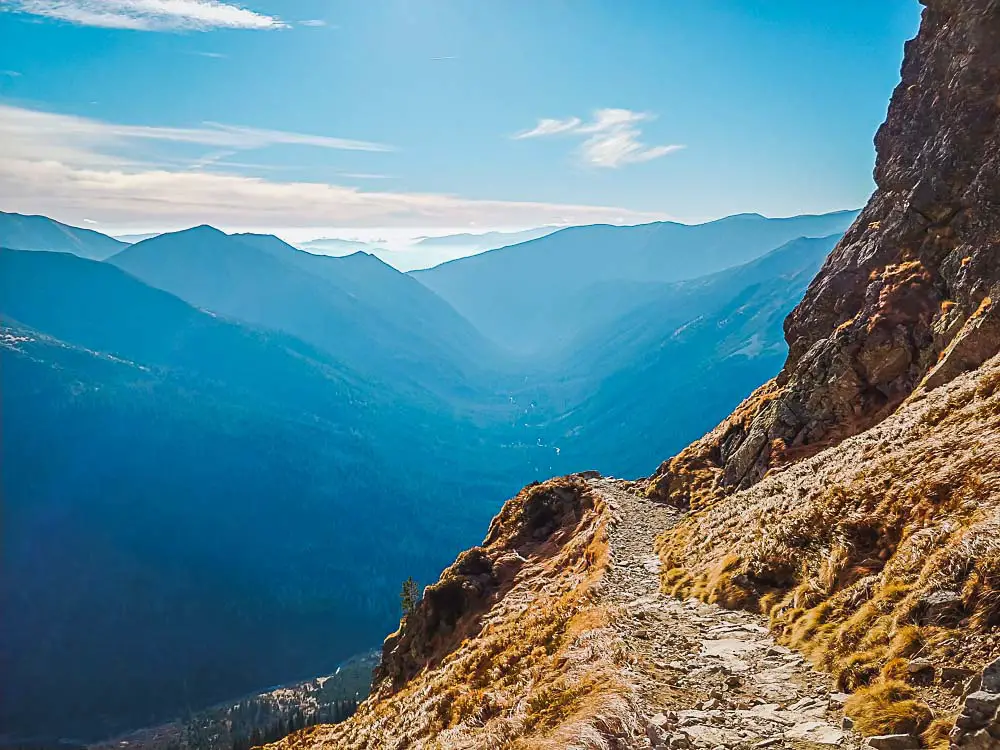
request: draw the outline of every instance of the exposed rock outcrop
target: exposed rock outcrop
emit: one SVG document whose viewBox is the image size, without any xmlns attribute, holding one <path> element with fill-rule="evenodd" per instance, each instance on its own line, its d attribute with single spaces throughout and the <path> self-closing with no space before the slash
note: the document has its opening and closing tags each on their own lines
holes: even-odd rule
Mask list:
<svg viewBox="0 0 1000 750">
<path fill-rule="evenodd" d="M 962 712 L 956 721 L 956 726 L 950 735 L 952 750 L 998 750 L 1000 746 L 1000 658 L 987 665 L 978 681 L 977 689 L 969 694 L 963 702 Z"/>
<path fill-rule="evenodd" d="M 650 492 L 677 504 L 703 504 L 713 493 L 747 487 L 760 480 L 769 469 L 813 453 L 876 424 L 907 398 L 919 384 L 931 389 L 984 362 L 1000 348 L 995 303 L 1000 275 L 1000 5 L 994 0 L 926 0 L 919 36 L 907 44 L 901 80 L 893 95 L 886 121 L 877 133 L 876 191 L 784 324 L 790 351 L 785 367 L 768 389 L 772 398 L 748 402 L 741 420 L 731 421 L 659 468 Z M 689 495 L 686 474 L 700 476 L 700 491 Z"/>
</svg>

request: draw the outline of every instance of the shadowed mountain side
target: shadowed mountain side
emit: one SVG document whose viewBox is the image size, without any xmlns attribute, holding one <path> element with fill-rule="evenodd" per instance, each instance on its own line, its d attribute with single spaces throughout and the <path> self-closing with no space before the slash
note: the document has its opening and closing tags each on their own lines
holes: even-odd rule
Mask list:
<svg viewBox="0 0 1000 750">
<path fill-rule="evenodd" d="M 671 284 L 626 285 L 635 308 L 579 337 L 570 351 L 552 359 L 549 374 L 537 376 L 541 387 L 519 397 L 541 405 L 535 415 L 542 418 L 543 442 L 560 452 L 552 467 L 566 472 L 591 466 L 611 475 L 635 477 L 650 472 L 665 455 L 683 448 L 690 436 L 707 430 L 780 367 L 787 352 L 781 325 L 839 237 L 795 240 L 751 263 L 703 278 Z M 596 300 L 591 308 L 601 308 L 601 295 L 622 296 L 621 285 L 608 284 L 593 288 L 584 298 Z"/>
<path fill-rule="evenodd" d="M 203 226 L 142 241 L 108 261 L 152 285 L 170 292 L 191 304 L 248 322 L 287 332 L 329 352 L 361 374 L 413 398 L 442 397 L 459 400 L 479 393 L 490 376 L 491 346 L 471 326 L 438 297 L 371 256 L 332 258 L 310 255 L 269 236 L 231 237 L 210 227 Z"/>
<path fill-rule="evenodd" d="M 271 685 L 332 671 L 337 662 L 372 645 L 372 637 L 395 623 L 399 581 L 410 575 L 429 581 L 469 534 L 493 514 L 498 499 L 530 472 L 530 449 L 513 449 L 499 461 L 492 441 L 517 443 L 500 430 L 488 435 L 468 423 L 429 412 L 370 384 L 324 352 L 286 335 L 254 329 L 201 311 L 110 266 L 64 254 L 2 250 L 0 254 L 2 429 L 2 449 L 4 513 L 4 562 L 0 584 L 5 623 L 0 641 L 5 698 L 1 723 L 27 735 L 101 738 Z"/>
<path fill-rule="evenodd" d="M 238 234 L 233 236 L 332 284 L 358 301 L 367 316 L 382 319 L 399 330 L 402 344 L 414 347 L 418 344 L 425 346 L 424 355 L 429 358 L 438 348 L 462 367 L 478 369 L 474 363 L 495 360 L 498 354 L 474 327 L 445 301 L 409 275 L 401 273 L 370 253 L 357 252 L 341 257 L 317 255 L 297 249 L 271 235 Z"/>
<path fill-rule="evenodd" d="M 9 213 L 0 211 L 0 247 L 24 250 L 36 250 L 72 253 L 82 257 L 98 260 L 103 260 L 127 247 L 128 243 L 117 240 L 92 230 L 69 226 L 44 216 Z"/>
<path fill-rule="evenodd" d="M 453 261 L 412 275 L 439 294 L 489 338 L 516 352 L 534 352 L 566 344 L 586 330 L 577 320 L 578 297 L 596 283 L 605 281 L 670 282 L 699 277 L 750 261 L 795 238 L 827 236 L 845 230 L 857 213 L 846 211 L 826 215 L 771 219 L 754 214 L 743 214 L 700 225 L 686 225 L 666 222 L 627 227 L 597 225 L 567 228 L 536 240 Z"/>
</svg>

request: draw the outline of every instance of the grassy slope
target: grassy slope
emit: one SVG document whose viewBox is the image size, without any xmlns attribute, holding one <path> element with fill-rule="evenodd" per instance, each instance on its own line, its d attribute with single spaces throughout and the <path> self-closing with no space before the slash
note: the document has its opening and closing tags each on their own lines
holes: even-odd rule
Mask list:
<svg viewBox="0 0 1000 750">
<path fill-rule="evenodd" d="M 596 602 L 597 588 L 607 566 L 606 508 L 578 477 L 564 477 L 526 488 L 497 515 L 483 544 L 462 554 L 434 586 L 428 588 L 420 605 L 386 641 L 372 699 L 364 703 L 348 723 L 306 729 L 272 746 L 281 750 L 301 750 L 318 747 L 359 748 L 452 747 L 562 748 L 582 733 L 620 732 L 633 713 L 632 695 L 614 665 L 616 644 L 608 623 L 608 613 Z M 602 723 L 594 723 L 599 709 Z"/>
<path fill-rule="evenodd" d="M 728 495 L 702 495 L 702 502 L 677 529 L 661 537 L 659 551 L 664 561 L 664 586 L 677 596 L 694 596 L 725 605 L 769 613 L 773 627 L 787 644 L 800 649 L 817 665 L 832 672 L 841 690 L 858 691 L 847 708 L 864 734 L 924 731 L 928 743 L 938 742 L 957 709 L 953 668 L 976 668 L 1000 652 L 1000 453 L 1000 357 L 995 357 L 979 369 L 929 393 L 916 392 L 892 417 L 839 445 L 768 476 L 755 487 Z M 927 657 L 934 668 L 912 674 L 909 660 Z"/>
</svg>

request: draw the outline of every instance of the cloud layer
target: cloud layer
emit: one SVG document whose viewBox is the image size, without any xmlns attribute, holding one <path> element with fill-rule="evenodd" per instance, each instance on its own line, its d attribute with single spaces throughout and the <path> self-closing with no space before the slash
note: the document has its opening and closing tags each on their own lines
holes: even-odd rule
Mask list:
<svg viewBox="0 0 1000 750">
<path fill-rule="evenodd" d="M 211 0 L 8 0 L 4 4 L 8 10 L 59 20 L 78 25 L 149 31 L 204 31 L 223 28 L 269 30 L 288 27 L 277 18 L 256 12 L 235 4 Z"/>
<path fill-rule="evenodd" d="M 571 134 L 586 136 L 578 151 L 583 162 L 593 166 L 605 168 L 617 168 L 625 165 L 649 161 L 666 155 L 685 147 L 677 144 L 654 146 L 648 146 L 640 141 L 642 133 L 638 125 L 642 122 L 654 119 L 653 115 L 632 110 L 607 108 L 594 111 L 592 121 L 585 122 L 576 116 L 562 120 L 545 118 L 540 120 L 534 128 L 515 134 L 514 139 L 522 139 Z"/>
<path fill-rule="evenodd" d="M 71 223 L 88 217 L 106 225 L 173 228 L 206 222 L 224 226 L 293 227 L 322 226 L 389 227 L 528 226 L 603 222 L 636 223 L 664 218 L 659 215 L 611 207 L 494 200 L 471 200 L 452 195 L 374 191 L 323 182 L 285 181 L 234 173 L 222 160 L 235 152 L 292 145 L 319 148 L 385 151 L 391 147 L 364 141 L 213 124 L 190 128 L 134 126 L 0 105 L 0 206 L 5 210 L 47 214 Z M 213 152 L 195 161 L 178 162 L 176 154 L 163 154 L 191 143 L 212 148 Z"/>
</svg>

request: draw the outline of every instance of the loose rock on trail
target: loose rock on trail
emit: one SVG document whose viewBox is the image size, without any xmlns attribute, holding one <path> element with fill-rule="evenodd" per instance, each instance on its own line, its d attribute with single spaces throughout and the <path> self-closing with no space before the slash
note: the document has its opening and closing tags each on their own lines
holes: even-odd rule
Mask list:
<svg viewBox="0 0 1000 750">
<path fill-rule="evenodd" d="M 590 486 L 607 501 L 612 516 L 608 531 L 612 562 L 605 579 L 604 595 L 615 613 L 614 625 L 624 645 L 625 674 L 635 686 L 645 715 L 645 737 L 634 737 L 632 747 L 687 749 L 692 748 L 858 748 L 862 739 L 850 730 L 841 710 L 845 695 L 829 692 L 829 677 L 811 669 L 800 655 L 774 642 L 764 617 L 741 611 L 729 611 L 693 600 L 679 601 L 660 592 L 660 561 L 654 551 L 654 538 L 682 518 L 681 512 L 633 493 L 629 482 L 607 478 L 593 478 Z"/>
</svg>

